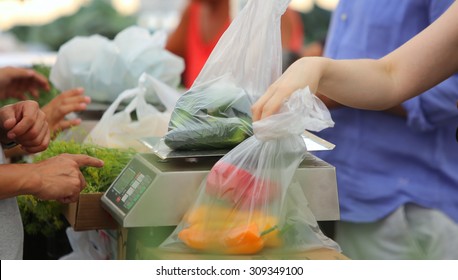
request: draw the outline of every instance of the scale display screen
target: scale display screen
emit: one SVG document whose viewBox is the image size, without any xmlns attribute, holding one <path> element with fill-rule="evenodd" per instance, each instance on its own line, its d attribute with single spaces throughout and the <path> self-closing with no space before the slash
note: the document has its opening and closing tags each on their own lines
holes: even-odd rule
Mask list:
<svg viewBox="0 0 458 280">
<path fill-rule="evenodd" d="M 107 191 L 106 197 L 116 205 L 120 210 L 126 214 L 129 212 L 142 195 L 152 183 L 156 175 L 149 169 L 137 161 L 132 161 L 123 171 L 117 179 Z"/>
</svg>

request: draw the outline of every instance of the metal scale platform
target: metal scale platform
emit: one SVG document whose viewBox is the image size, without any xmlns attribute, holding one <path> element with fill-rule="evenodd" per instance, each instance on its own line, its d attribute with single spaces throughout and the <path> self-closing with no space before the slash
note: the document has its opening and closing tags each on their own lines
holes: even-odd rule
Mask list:
<svg viewBox="0 0 458 280">
<path fill-rule="evenodd" d="M 142 139 L 144 144 L 151 147 L 154 153 L 138 153 L 123 170 L 102 197 L 102 205 L 115 219 L 124 228 L 176 226 L 181 220 L 184 214 L 196 199 L 200 185 L 212 167 L 227 151 L 212 151 L 212 153 L 192 152 L 181 153 L 164 149 L 155 150 L 159 138 Z M 300 183 L 309 202 L 309 206 L 318 221 L 339 220 L 339 210 L 335 168 L 324 161 L 309 153 L 295 173 L 296 178 Z M 305 133 L 303 137 L 309 151 L 333 149 L 334 145 L 309 133 Z"/>
</svg>

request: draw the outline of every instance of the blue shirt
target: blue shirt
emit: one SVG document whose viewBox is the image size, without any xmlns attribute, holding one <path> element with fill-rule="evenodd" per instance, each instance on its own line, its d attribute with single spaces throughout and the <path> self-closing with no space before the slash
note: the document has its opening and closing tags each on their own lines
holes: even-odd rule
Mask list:
<svg viewBox="0 0 458 280">
<path fill-rule="evenodd" d="M 369 222 L 381 219 L 403 204 L 412 202 L 425 207 L 439 209 L 458 223 L 458 144 L 455 138 L 455 134 L 458 123 L 458 74 L 454 76 L 427 92 L 402 104 L 408 115 L 406 119 L 386 112 L 371 111 L 342 108 L 330 111 L 336 126 L 325 130 L 318 135 L 335 144 L 334 151 L 315 153 L 320 157 L 336 167 L 342 221 Z M 337 59 L 370 58 L 380 58 L 398 47 L 425 28 L 446 10 L 453 0 L 341 0 L 333 15 L 327 41 L 325 56 Z"/>
</svg>

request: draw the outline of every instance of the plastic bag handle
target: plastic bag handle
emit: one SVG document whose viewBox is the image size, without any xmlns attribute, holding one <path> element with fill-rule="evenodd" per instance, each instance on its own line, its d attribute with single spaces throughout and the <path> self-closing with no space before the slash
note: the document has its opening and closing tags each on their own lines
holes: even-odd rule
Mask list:
<svg viewBox="0 0 458 280">
<path fill-rule="evenodd" d="M 101 122 L 107 119 L 107 118 L 111 118 L 115 113 L 116 109 L 118 108 L 122 101 L 137 96 L 143 92 L 144 94 L 144 89 L 142 88 L 133 88 L 135 89 L 130 89 L 125 91 L 119 95 L 117 99 L 112 103 L 103 115 L 99 122 Z M 129 104 L 126 108 L 127 109 L 128 108 L 132 110 L 131 107 L 135 105 L 134 104 L 135 98 Z"/>
<path fill-rule="evenodd" d="M 174 110 L 176 102 L 181 95 L 178 92 L 154 77 L 145 73 L 143 73 L 139 80 L 139 82 L 143 87 L 150 86 L 155 90 L 155 93 L 160 102 L 164 105 L 166 109 L 165 113 L 170 113 Z"/>
</svg>

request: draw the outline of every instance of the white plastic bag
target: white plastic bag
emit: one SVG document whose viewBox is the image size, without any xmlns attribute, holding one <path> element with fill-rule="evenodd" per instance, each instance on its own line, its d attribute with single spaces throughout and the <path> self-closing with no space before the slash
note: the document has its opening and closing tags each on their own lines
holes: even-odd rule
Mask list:
<svg viewBox="0 0 458 280">
<path fill-rule="evenodd" d="M 99 35 L 95 35 L 88 37 L 76 37 L 65 43 L 59 50 L 56 62 L 51 69 L 50 80 L 59 90 L 63 91 L 78 87 L 85 87 L 85 94 L 89 96 L 95 101 L 112 103 L 121 91 L 135 87 L 140 76 L 146 73 L 173 87 L 178 87 L 184 67 L 183 59 L 165 50 L 166 34 L 162 30 L 150 35 L 149 30 L 133 26 L 122 31 L 111 41 Z"/>
<path fill-rule="evenodd" d="M 238 87 L 243 88 L 248 94 L 253 104 L 281 74 L 282 65 L 281 24 L 281 18 L 291 0 L 250 0 L 232 22 L 226 31 L 221 37 L 195 81 L 192 87 L 215 80 L 223 76 L 229 75 Z"/>
<path fill-rule="evenodd" d="M 172 149 L 190 150 L 225 149 L 233 147 L 252 135 L 251 122 L 251 106 L 281 74 L 282 56 L 280 22 L 290 0 L 250 0 L 222 36 L 190 89 L 179 100 L 169 123 L 169 131 L 164 138 L 164 143 Z"/>
<path fill-rule="evenodd" d="M 103 230 L 91 230 L 76 232 L 70 227 L 66 228 L 66 233 L 70 244 L 73 251 L 70 253 L 61 257 L 60 260 L 107 260 L 116 258 L 116 251 L 113 250 L 114 245 L 116 245 L 116 240 L 105 231 Z"/>
<path fill-rule="evenodd" d="M 105 112 L 100 120 L 85 139 L 85 142 L 94 143 L 101 146 L 115 148 L 133 148 L 141 153 L 150 151 L 142 144 L 138 140 L 145 137 L 161 137 L 166 133 L 171 111 L 179 95 L 176 91 L 151 76 L 145 74 L 140 77 L 137 87 L 123 92 L 119 96 L 110 106 Z M 146 94 L 153 94 L 161 103 L 165 108 L 164 113 L 147 103 L 145 98 Z M 123 102 L 131 100 L 129 104 L 122 110 L 117 112 L 116 111 Z M 132 119 L 132 112 L 136 112 L 136 119 Z"/>
</svg>

